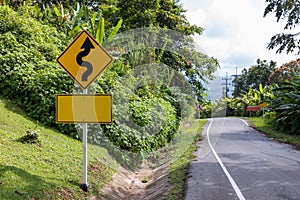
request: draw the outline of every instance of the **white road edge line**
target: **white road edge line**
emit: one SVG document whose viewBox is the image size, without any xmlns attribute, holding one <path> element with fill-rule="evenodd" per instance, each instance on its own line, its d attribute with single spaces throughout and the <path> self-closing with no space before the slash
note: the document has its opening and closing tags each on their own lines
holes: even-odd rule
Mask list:
<svg viewBox="0 0 300 200">
<path fill-rule="evenodd" d="M 245 125 L 249 127 L 249 124 L 243 119 L 239 118 Z"/>
<path fill-rule="evenodd" d="M 231 184 L 237 195 L 239 199 L 240 200 L 245 200 L 245 198 L 241 192 L 239 188 L 224 165 L 223 163 L 214 149 L 210 141 L 209 135 L 209 131 L 212 123 L 213 123 L 213 119 L 209 121 L 211 122 L 210 123 L 207 129 L 207 137 L 208 143 L 215 157 L 219 163 L 222 169 L 226 175 Z"/>
</svg>

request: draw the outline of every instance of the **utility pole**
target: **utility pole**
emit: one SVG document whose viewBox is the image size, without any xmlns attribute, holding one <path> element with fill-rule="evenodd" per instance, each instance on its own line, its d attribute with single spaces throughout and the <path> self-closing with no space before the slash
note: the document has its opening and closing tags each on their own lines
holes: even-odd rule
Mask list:
<svg viewBox="0 0 300 200">
<path fill-rule="evenodd" d="M 225 85 L 225 95 L 226 99 L 228 97 L 229 87 L 228 86 L 232 84 L 228 82 L 231 80 L 232 80 L 232 79 L 228 77 L 228 72 L 226 72 L 226 77 L 221 79 L 224 80 L 225 80 L 225 84 L 223 82 L 222 85 Z"/>
<path fill-rule="evenodd" d="M 239 88 L 238 90 L 237 86 L 238 88 L 237 80 L 238 82 L 238 77 L 241 75 L 238 75 L 238 67 L 236 67 L 236 74 L 231 76 L 234 77 L 234 81 L 232 83 L 234 88 L 233 91 L 234 92 L 233 94 L 234 98 L 237 94 L 238 95 Z"/>
</svg>

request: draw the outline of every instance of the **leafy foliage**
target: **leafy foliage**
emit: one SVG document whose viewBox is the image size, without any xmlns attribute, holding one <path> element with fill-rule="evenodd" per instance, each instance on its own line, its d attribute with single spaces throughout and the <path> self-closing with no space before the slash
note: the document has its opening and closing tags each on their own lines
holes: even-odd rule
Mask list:
<svg viewBox="0 0 300 200">
<path fill-rule="evenodd" d="M 250 88 L 247 93 L 244 94 L 238 97 L 230 99 L 226 99 L 227 101 L 227 115 L 232 116 L 245 116 L 249 114 L 246 110 L 247 106 L 256 106 L 264 102 L 269 103 L 274 99 L 274 95 L 272 91 L 273 87 L 269 86 L 267 86 L 263 87 L 261 83 L 258 89 L 254 89 Z M 262 112 L 258 112 L 255 114 L 259 116 L 263 114 Z"/>
<path fill-rule="evenodd" d="M 14 11 L 7 6 L 3 6 L 0 13 L 2 22 L 0 29 L 1 34 L 0 47 L 0 64 L 2 67 L 0 70 L 0 82 L 1 94 L 15 100 L 16 103 L 24 108 L 30 116 L 44 124 L 56 127 L 61 131 L 77 137 L 77 132 L 74 126 L 65 124 L 59 125 L 55 125 L 55 98 L 56 94 L 71 93 L 74 85 L 72 80 L 57 64 L 55 60 L 65 47 L 69 40 L 65 40 L 66 35 L 47 25 L 42 24 L 31 17 L 33 11 L 35 11 L 36 7 L 26 6 L 19 7 L 18 11 Z M 111 38 L 118 31 L 115 27 L 114 32 L 108 36 Z M 106 82 L 107 86 L 114 86 Z M 116 80 L 112 78 L 111 81 Z"/>
<path fill-rule="evenodd" d="M 121 31 L 144 27 L 156 27 L 164 29 L 173 30 L 188 36 L 196 34 L 201 34 L 203 30 L 200 26 L 192 25 L 187 21 L 185 14 L 183 13 L 187 12 L 183 9 L 178 0 L 172 0 L 168 1 L 164 0 L 154 0 L 156 1 L 149 0 L 143 1 L 139 0 L 133 1 L 120 0 L 116 1 L 106 1 L 101 4 L 100 8 L 102 11 L 102 16 L 111 23 L 116 23 L 118 19 L 123 19 L 123 26 L 121 27 Z M 215 78 L 211 75 L 218 69 L 219 65 L 217 59 L 208 56 L 202 53 L 197 52 L 191 48 L 190 48 L 184 52 L 184 57 L 173 52 L 164 49 L 168 42 L 164 41 L 165 42 L 161 49 L 151 49 L 147 52 L 149 56 L 147 61 L 166 64 L 186 76 L 189 82 L 192 86 L 199 101 L 203 101 L 204 88 L 202 82 L 207 79 Z M 176 37 L 176 49 L 184 50 L 188 46 L 193 45 L 193 39 L 190 37 Z M 146 54 L 142 51 L 131 52 L 130 56 L 134 56 L 133 62 L 129 64 L 136 67 L 137 58 L 138 54 Z M 144 62 L 145 58 L 139 61 Z"/>
<path fill-rule="evenodd" d="M 237 76 L 233 81 L 234 85 L 234 89 L 233 96 L 237 97 L 242 95 L 242 93 L 246 93 L 250 88 L 257 89 L 258 91 L 260 83 L 264 87 L 269 84 L 269 77 L 274 70 L 276 66 L 276 64 L 274 61 L 270 61 L 268 64 L 266 60 L 262 60 L 258 59 L 256 65 L 252 66 L 248 69 L 244 68 L 241 75 Z"/>
<path fill-rule="evenodd" d="M 269 80 L 270 84 L 272 84 L 287 81 L 292 81 L 292 80 L 295 76 L 296 75 L 300 75 L 300 58 L 297 59 L 292 61 L 291 61 L 274 70 L 274 72 L 270 75 Z"/>
<path fill-rule="evenodd" d="M 49 5 L 42 9 L 37 6 L 20 6 L 15 11 L 6 6 L 1 6 L 0 14 L 2 22 L 0 28 L 3 38 L 0 42 L 0 65 L 4 66 L 0 70 L 0 82 L 1 94 L 13 99 L 24 108 L 30 117 L 37 119 L 44 124 L 56 127 L 55 120 L 55 94 L 71 93 L 74 83 L 64 71 L 56 64 L 55 59 L 70 41 L 71 36 L 83 28 L 88 29 L 97 39 L 100 43 L 104 40 L 109 40 L 113 38 L 121 27 L 123 20 L 119 20 L 115 27 L 111 26 L 105 31 L 103 15 L 94 12 L 87 7 L 77 4 L 73 7 L 66 8 L 61 4 Z M 115 113 L 115 119 L 112 125 L 102 125 L 102 129 L 111 142 L 124 149 L 134 152 L 142 152 L 155 150 L 163 146 L 173 138 L 176 133 L 182 119 L 187 118 L 192 115 L 194 105 L 186 101 L 179 105 L 178 98 L 184 97 L 180 93 L 176 94 L 168 86 L 160 84 L 156 85 L 146 83 L 132 92 L 128 102 L 123 105 L 125 109 L 118 109 Z M 120 84 L 119 79 L 130 72 L 134 67 L 131 62 L 125 62 L 126 56 L 114 63 L 101 77 L 96 87 L 96 93 L 111 92 Z M 199 82 L 198 78 L 204 78 L 196 66 L 190 64 L 185 75 L 193 82 Z M 77 135 L 74 125 L 59 125 L 59 130 L 66 133 Z M 164 50 L 154 51 L 158 63 L 165 57 Z M 122 123 L 129 118 L 139 129 L 134 129 L 130 124 Z M 206 62 L 208 58 L 204 55 L 197 60 L 197 63 Z M 88 136 L 93 140 L 97 140 L 100 136 L 96 134 Z M 209 67 L 204 74 L 207 78 L 212 73 Z M 185 65 L 183 57 L 177 60 Z M 130 80 L 135 85 L 136 81 L 133 76 Z M 182 67 L 178 72 L 185 72 L 184 66 Z M 193 57 L 198 57 L 196 53 L 192 51 Z M 176 61 L 172 67 L 176 68 Z M 108 19 L 108 24 L 113 24 Z"/>
<path fill-rule="evenodd" d="M 275 13 L 276 19 L 277 17 L 277 22 L 281 20 L 286 20 L 286 24 L 285 25 L 284 30 L 296 30 L 296 27 L 299 27 L 300 17 L 300 5 L 298 0 L 291 0 L 287 1 L 277 0 L 266 0 L 267 5 L 264 12 L 264 18 L 267 14 L 271 13 Z M 273 49 L 278 46 L 279 46 L 277 50 L 276 49 L 276 53 L 281 53 L 285 49 L 287 53 L 291 53 L 295 51 L 297 51 L 295 53 L 299 55 L 300 53 L 300 32 L 296 31 L 295 33 L 281 33 L 277 34 L 272 37 L 270 42 L 268 45 L 268 49 Z"/>
<path fill-rule="evenodd" d="M 197 52 L 191 49 L 190 52 L 186 53 L 185 57 L 184 57 L 173 52 L 165 51 L 162 57 L 161 62 L 173 68 L 183 74 L 186 78 L 194 91 L 198 101 L 203 102 L 205 101 L 203 97 L 205 92 L 205 88 L 203 86 L 203 82 L 214 79 L 213 73 L 219 68 L 218 60 L 212 57 L 208 57 L 208 56 L 202 53 Z"/>
<path fill-rule="evenodd" d="M 203 30 L 202 28 L 195 25 L 190 25 L 186 18 L 184 14 L 185 10 L 179 4 L 177 0 L 172 0 L 168 1 L 164 0 L 142 0 L 129 1 L 123 0 L 117 0 L 113 1 L 108 1 L 100 6 L 101 10 L 103 10 L 103 16 L 111 22 L 116 23 L 117 20 L 122 19 L 124 20 L 124 25 L 121 30 L 126 30 L 144 27 L 154 26 L 178 31 L 189 35 L 197 33 L 201 34 Z M 107 7 L 111 5 L 115 7 L 113 11 Z"/>
<path fill-rule="evenodd" d="M 39 135 L 37 131 L 32 131 L 28 130 L 27 132 L 26 130 L 26 135 L 23 135 L 23 136 L 19 138 L 19 141 L 23 143 L 35 144 L 39 144 L 41 143 L 39 139 Z"/>
<path fill-rule="evenodd" d="M 246 116 L 246 107 L 249 105 L 257 105 L 263 102 L 267 102 L 270 111 L 265 113 L 264 117 L 267 122 L 278 129 L 288 133 L 299 135 L 300 105 L 300 95 L 299 90 L 300 90 L 299 67 L 298 60 L 295 60 L 283 65 L 279 68 L 275 69 L 275 63 L 271 62 L 269 66 L 265 65 L 266 70 L 263 71 L 268 72 L 273 70 L 268 80 L 273 84 L 270 86 L 259 85 L 258 89 L 250 87 L 248 92 L 231 99 L 227 99 L 227 115 L 239 115 Z M 247 74 L 247 70 L 244 70 L 245 73 L 241 76 L 235 79 L 235 82 L 245 80 L 245 84 L 249 84 L 248 80 L 249 74 Z M 254 80 L 254 76 L 258 71 L 257 77 L 264 72 L 259 70 L 259 68 L 252 67 L 248 70 L 250 74 L 251 69 L 256 69 L 251 79 Z M 257 112 L 256 115 L 261 115 L 261 112 Z M 261 63 L 265 64 L 265 61 Z M 255 85 L 255 82 L 251 84 Z"/>
<path fill-rule="evenodd" d="M 138 152 L 142 151 L 146 152 L 155 150 L 163 146 L 172 139 L 177 130 L 178 126 L 176 120 L 174 108 L 169 103 L 162 99 L 151 99 L 151 104 L 155 104 L 159 105 L 159 108 L 153 108 L 147 112 L 147 110 L 143 110 L 143 112 L 137 112 L 141 111 L 141 107 L 144 108 L 148 106 L 149 101 L 140 101 L 138 106 L 134 105 L 134 112 L 131 111 L 132 115 L 134 113 L 133 117 L 133 121 L 136 121 L 136 124 L 141 126 L 136 130 L 131 128 L 130 124 L 123 123 L 121 118 L 127 115 L 124 111 L 119 109 L 117 113 L 115 113 L 117 119 L 119 118 L 120 122 L 115 120 L 113 124 L 107 125 L 105 127 L 105 133 L 111 141 L 112 141 L 123 149 L 129 150 L 133 152 Z M 166 119 L 164 119 L 163 123 L 157 124 L 158 120 L 157 119 L 161 120 L 161 117 L 157 118 L 159 116 L 160 112 L 164 112 Z M 160 130 L 157 130 L 157 126 L 158 126 Z M 149 130 L 154 129 L 151 131 Z"/>
<path fill-rule="evenodd" d="M 29 16 L 25 10 L 31 8 L 27 7 L 22 7 L 18 13 L 6 6 L 0 6 L 0 13 L 1 23 L 0 30 L 1 34 L 0 45 L 1 50 L 0 59 L 0 82 L 1 94 L 12 99 L 19 105 L 23 107 L 30 117 L 38 120 L 43 124 L 55 126 L 55 95 L 59 93 L 68 93 L 72 90 L 73 83 L 69 78 L 56 63 L 55 59 L 65 45 L 64 34 L 57 32 L 54 28 L 41 24 Z M 65 131 L 74 131 L 70 126 L 65 126 L 60 130 Z"/>
<path fill-rule="evenodd" d="M 276 98 L 272 101 L 272 108 L 276 113 L 276 118 L 275 116 L 276 123 L 274 123 L 278 129 L 283 130 L 286 132 L 294 134 L 300 135 L 300 123 L 299 125 L 300 117 L 300 78 L 298 77 L 297 76 L 293 82 L 283 82 L 278 88 L 274 89 L 274 93 Z"/>
<path fill-rule="evenodd" d="M 122 23 L 122 19 L 116 22 L 116 27 L 111 26 L 107 27 L 109 31 L 105 36 L 106 31 L 104 26 L 105 22 L 102 12 L 96 11 L 93 6 L 87 5 L 82 3 L 76 2 L 73 6 L 69 6 L 65 8 L 63 3 L 57 3 L 39 7 L 35 4 L 33 11 L 31 14 L 34 17 L 44 23 L 49 24 L 55 27 L 60 31 L 65 33 L 69 39 L 71 39 L 78 35 L 80 31 L 84 29 L 88 31 L 95 36 L 96 41 L 101 45 L 104 39 L 111 40 L 117 33 L 121 27 Z"/>
<path fill-rule="evenodd" d="M 146 79 L 137 80 L 133 77 L 125 77 L 128 81 L 125 86 L 117 82 L 114 88 L 115 92 L 115 101 L 116 108 L 114 112 L 114 124 L 104 125 L 103 128 L 105 135 L 118 146 L 133 152 L 147 152 L 152 151 L 161 147 L 171 140 L 176 133 L 182 116 L 181 108 L 176 99 L 178 98 L 171 92 L 169 88 L 159 84 L 156 84 Z M 138 87 L 134 86 L 138 83 Z"/>
<path fill-rule="evenodd" d="M 101 44 L 105 39 L 108 43 L 116 34 L 120 30 L 124 31 L 130 29 L 144 27 L 159 27 L 174 30 L 189 35 L 202 33 L 202 28 L 189 24 L 184 15 L 184 11 L 178 1 L 167 1 L 163 0 L 157 1 L 147 1 L 142 3 L 139 1 L 120 1 L 111 0 L 104 1 L 99 4 L 95 2 L 95 6 L 86 5 L 81 3 L 76 4 L 67 11 L 64 11 L 63 4 L 54 4 L 45 8 L 45 19 L 50 18 L 45 22 L 50 22 L 60 29 L 64 30 L 68 36 L 74 36 L 82 29 L 87 29 L 95 36 L 97 41 Z M 185 58 L 183 58 L 171 52 L 168 52 L 163 49 L 151 49 L 150 56 L 154 58 L 155 62 L 162 62 L 176 69 L 180 72 L 184 72 L 188 78 L 198 96 L 200 102 L 202 98 L 204 89 L 201 83 L 206 78 L 214 78 L 210 76 L 219 66 L 217 60 L 196 52 L 192 50 Z M 177 38 L 178 48 L 183 48 L 183 43 L 192 44 L 192 38 L 185 39 Z M 104 31 L 104 18 L 106 27 L 107 31 Z M 131 66 L 136 66 L 133 62 L 129 62 Z M 131 52 L 127 58 L 136 53 Z M 94 12 L 98 6 L 99 12 Z"/>
</svg>

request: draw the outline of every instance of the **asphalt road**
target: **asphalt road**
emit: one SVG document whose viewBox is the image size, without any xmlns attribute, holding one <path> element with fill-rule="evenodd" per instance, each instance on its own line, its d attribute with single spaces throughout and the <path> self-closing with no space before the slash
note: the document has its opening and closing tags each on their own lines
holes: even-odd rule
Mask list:
<svg viewBox="0 0 300 200">
<path fill-rule="evenodd" d="M 300 200 L 300 152 L 287 144 L 280 144 L 264 136 L 248 126 L 246 122 L 237 118 L 215 118 L 206 126 L 203 132 L 204 140 L 200 142 L 198 151 L 196 153 L 197 159 L 190 163 L 190 175 L 188 179 L 186 198 L 188 200 L 219 200 L 236 199 L 241 200 L 245 199 L 250 200 Z"/>
</svg>

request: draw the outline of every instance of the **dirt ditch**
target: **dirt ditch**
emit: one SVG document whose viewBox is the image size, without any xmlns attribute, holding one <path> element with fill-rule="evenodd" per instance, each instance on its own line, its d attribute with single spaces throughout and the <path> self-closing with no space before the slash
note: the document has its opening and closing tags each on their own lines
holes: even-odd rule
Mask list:
<svg viewBox="0 0 300 200">
<path fill-rule="evenodd" d="M 169 183 L 168 176 L 169 165 L 165 164 L 153 170 L 148 167 L 144 167 L 136 172 L 129 171 L 122 167 L 114 174 L 110 183 L 104 187 L 98 195 L 93 197 L 91 200 L 142 200 L 153 200 L 166 199 L 166 198 L 171 187 Z"/>
</svg>

